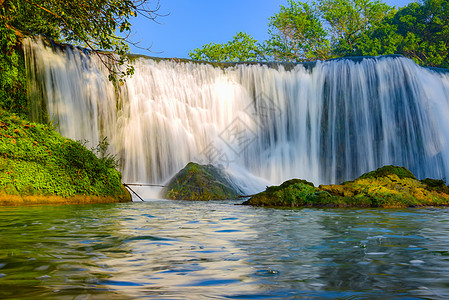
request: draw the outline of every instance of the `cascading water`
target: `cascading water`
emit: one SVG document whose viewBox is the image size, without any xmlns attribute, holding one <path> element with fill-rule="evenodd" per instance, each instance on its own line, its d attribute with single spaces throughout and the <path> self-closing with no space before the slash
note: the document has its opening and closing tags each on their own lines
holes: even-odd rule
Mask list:
<svg viewBox="0 0 449 300">
<path fill-rule="evenodd" d="M 265 187 L 257 177 L 276 185 L 293 177 L 306 179 L 316 184 L 335 183 L 356 178 L 363 173 L 384 165 L 393 164 L 407 167 L 418 177 L 449 178 L 449 74 L 419 67 L 410 60 L 402 57 L 388 57 L 332 60 L 308 65 L 290 65 L 236 64 L 219 67 L 204 63 L 139 58 L 134 61 L 135 73 L 118 92 L 107 79 L 107 72 L 95 56 L 71 47 L 61 50 L 46 45 L 41 41 L 28 39 L 24 43 L 34 98 L 45 98 L 47 111 L 63 135 L 78 140 L 89 140 L 93 146 L 106 135 L 111 145 L 110 151 L 118 154 L 122 164 L 121 169 L 125 182 L 163 183 L 190 161 L 224 165 L 242 189 L 252 193 Z"/>
</svg>

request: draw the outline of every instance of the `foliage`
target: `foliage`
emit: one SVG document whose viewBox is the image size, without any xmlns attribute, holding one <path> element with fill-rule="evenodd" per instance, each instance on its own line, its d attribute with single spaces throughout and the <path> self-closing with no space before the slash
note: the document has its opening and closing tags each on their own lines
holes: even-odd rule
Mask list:
<svg viewBox="0 0 449 300">
<path fill-rule="evenodd" d="M 269 28 L 270 39 L 264 45 L 265 50 L 274 60 L 299 61 L 305 61 L 355 55 L 359 47 L 363 45 L 368 40 L 367 35 L 368 31 L 381 25 L 384 18 L 391 11 L 391 7 L 377 0 L 319 0 L 309 3 L 289 0 L 287 6 L 281 6 L 280 13 L 276 14 L 270 19 Z"/>
<path fill-rule="evenodd" d="M 355 180 L 338 185 L 322 185 L 317 188 L 304 180 L 294 179 L 284 182 L 281 186 L 269 187 L 263 192 L 255 195 L 244 204 L 261 206 L 282 207 L 324 206 L 329 207 L 385 207 L 383 208 L 449 205 L 449 188 L 442 180 L 426 179 L 422 181 L 417 180 L 413 174 L 404 167 L 386 166 L 365 174 Z"/>
<path fill-rule="evenodd" d="M 127 63 L 126 55 L 129 51 L 131 27 L 131 19 L 139 14 L 153 20 L 158 7 L 151 9 L 147 0 L 79 0 L 73 1 L 51 0 L 0 0 L 0 22 L 8 28 L 13 28 L 34 34 L 42 34 L 60 42 L 66 42 L 83 46 L 89 48 L 97 53 L 96 49 L 113 51 L 118 57 L 111 55 L 107 58 L 99 54 L 100 58 L 111 72 L 111 80 L 118 74 L 122 77 L 133 73 L 133 68 L 129 65 L 125 68 L 120 68 Z M 115 62 L 111 65 L 111 59 Z"/>
<path fill-rule="evenodd" d="M 398 48 L 398 44 L 402 42 L 403 38 L 397 33 L 397 26 L 392 24 L 388 21 L 395 16 L 396 11 L 392 10 L 377 27 L 371 29 L 362 34 L 361 41 L 354 50 L 354 55 L 360 56 L 364 56 L 368 55 L 371 56 L 384 55 L 395 54 L 399 54 Z"/>
<path fill-rule="evenodd" d="M 265 52 L 272 54 L 273 58 L 278 60 L 301 61 L 347 56 L 402 54 L 422 65 L 449 68 L 448 54 L 449 42 L 449 0 L 425 0 L 419 3 L 414 2 L 403 8 L 397 10 L 378 0 L 320 0 L 314 1 L 310 4 L 289 0 L 289 7 L 281 7 L 281 12 L 273 17 L 269 25 L 271 38 L 265 44 Z M 321 52 L 313 50 L 320 48 Z M 302 47 L 303 51 L 296 51 Z"/>
<path fill-rule="evenodd" d="M 27 111 L 26 81 L 25 74 L 25 69 L 23 56 L 21 52 L 17 50 L 17 36 L 14 30 L 5 26 L 1 21 L 0 23 L 0 108 L 12 110 L 22 115 L 26 115 Z"/>
<path fill-rule="evenodd" d="M 222 62 L 224 61 L 229 62 L 252 61 L 256 61 L 261 59 L 260 54 L 260 50 L 256 40 L 248 34 L 239 31 L 233 38 L 233 40 L 223 44 L 210 43 L 189 52 L 189 57 L 196 60 L 201 60 L 215 62 Z"/>
<path fill-rule="evenodd" d="M 321 19 L 321 12 L 316 6 L 303 2 L 297 2 L 292 0 L 288 0 L 288 6 L 280 6 L 280 12 L 270 18 L 269 27 L 269 31 L 270 39 L 266 41 L 263 47 L 266 53 L 269 58 L 278 61 L 310 61 L 320 59 L 325 59 L 330 57 L 330 42 L 327 37 L 328 33 Z"/>
<path fill-rule="evenodd" d="M 369 40 L 367 33 L 371 30 L 381 25 L 383 20 L 388 14 L 392 12 L 392 8 L 385 4 L 377 0 L 344 0 L 340 1 L 330 0 L 320 0 L 317 4 L 324 20 L 325 20 L 330 28 L 330 38 L 333 45 L 333 55 L 338 56 L 348 56 L 357 54 L 357 49 L 364 45 Z"/>
<path fill-rule="evenodd" d="M 389 43 L 395 47 L 395 53 L 402 54 L 411 58 L 421 65 L 449 68 L 448 50 L 449 46 L 449 0 L 426 0 L 421 3 L 412 3 L 401 9 L 392 17 L 386 19 L 384 27 L 374 30 L 371 36 L 376 37 L 386 33 L 378 31 L 382 29 L 388 33 Z M 384 54 L 388 51 L 376 51 L 377 55 Z"/>
<path fill-rule="evenodd" d="M 59 135 L 52 127 L 45 125 L 30 123 L 8 112 L 0 110 L 0 190 L 8 194 L 29 195 L 56 195 L 64 197 L 79 195 L 114 196 L 120 197 L 125 193 L 122 189 L 120 173 L 114 168 L 115 164 L 110 156 L 96 157 L 94 153 L 85 148 L 81 143 L 70 140 Z"/>
</svg>

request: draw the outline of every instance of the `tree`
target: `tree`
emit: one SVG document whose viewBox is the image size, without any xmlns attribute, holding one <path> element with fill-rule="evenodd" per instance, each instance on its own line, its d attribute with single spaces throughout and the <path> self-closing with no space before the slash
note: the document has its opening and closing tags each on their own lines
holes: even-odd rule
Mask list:
<svg viewBox="0 0 449 300">
<path fill-rule="evenodd" d="M 260 49 L 255 39 L 246 33 L 240 32 L 235 35 L 231 41 L 221 44 L 211 43 L 204 45 L 200 48 L 195 49 L 189 52 L 189 57 L 196 60 L 200 60 L 216 62 L 230 62 L 253 61 L 261 60 Z"/>
<path fill-rule="evenodd" d="M 321 18 L 321 13 L 316 6 L 305 3 L 288 0 L 288 6 L 281 6 L 279 13 L 270 18 L 269 27 L 269 31 L 270 39 L 264 43 L 264 48 L 267 55 L 272 59 L 278 61 L 310 61 L 320 59 L 326 59 L 330 57 L 330 43 L 327 38 L 328 32 L 324 27 Z"/>
<path fill-rule="evenodd" d="M 278 41 L 278 49 L 285 49 L 283 53 L 288 60 L 299 61 L 349 56 L 401 54 L 414 60 L 419 64 L 429 66 L 449 68 L 449 0 L 423 0 L 419 2 L 414 2 L 397 10 L 378 0 L 318 0 L 310 5 L 289 0 L 290 8 L 281 7 L 281 12 L 273 17 L 270 26 L 277 28 L 284 28 L 277 34 L 270 32 L 274 40 Z M 308 46 L 304 49 L 316 49 L 327 50 L 320 52 L 295 51 L 299 47 L 304 45 Z M 316 39 L 304 39 L 303 36 L 310 31 Z M 327 31 L 325 36 L 321 31 L 316 28 L 323 28 Z M 279 38 L 283 36 L 291 36 L 291 39 Z M 288 24 L 281 27 L 276 24 Z M 268 46 L 267 53 L 271 50 Z"/>
<path fill-rule="evenodd" d="M 368 41 L 367 37 L 369 32 L 379 27 L 386 16 L 391 12 L 392 8 L 385 4 L 377 0 L 319 0 L 316 4 L 326 24 L 329 28 L 329 38 L 332 44 L 333 52 L 333 56 L 348 56 L 357 55 L 358 50 L 362 45 Z"/>
<path fill-rule="evenodd" d="M 319 0 L 309 3 L 288 0 L 288 6 L 281 6 L 280 11 L 270 19 L 269 28 L 270 39 L 264 44 L 266 52 L 275 60 L 298 61 L 307 61 L 337 57 L 357 55 L 360 48 L 368 41 L 367 33 L 382 24 L 382 20 L 391 12 L 391 7 L 377 0 Z"/>
<path fill-rule="evenodd" d="M 359 56 L 373 56 L 394 54 L 398 54 L 398 45 L 403 42 L 403 38 L 397 31 L 397 26 L 393 24 L 389 21 L 394 17 L 396 11 L 392 10 L 384 19 L 384 21 L 376 26 L 375 28 L 371 28 L 367 31 L 363 33 L 358 42 L 354 51 L 354 55 Z"/>
<path fill-rule="evenodd" d="M 449 68 L 449 57 L 448 53 L 449 47 L 449 0 L 425 0 L 420 4 L 416 3 L 412 3 L 398 11 L 398 12 L 391 21 L 397 28 L 397 32 L 403 37 L 402 41 L 398 46 L 398 52 L 406 56 L 413 58 L 417 63 L 437 67 Z"/>
<path fill-rule="evenodd" d="M 358 44 L 358 52 L 362 55 L 372 55 L 401 54 L 414 60 L 416 63 L 427 66 L 449 68 L 449 58 L 448 54 L 449 46 L 449 0 L 425 0 L 420 3 L 416 2 L 412 3 L 385 17 L 382 23 L 375 28 L 367 32 L 363 43 Z"/>
<path fill-rule="evenodd" d="M 158 3 L 152 8 L 148 0 L 77 0 L 73 1 L 53 0 L 0 0 L 0 22 L 5 27 L 35 34 L 42 34 L 57 41 L 70 43 L 86 47 L 98 54 L 97 50 L 108 50 L 117 54 L 119 58 L 115 61 L 119 66 L 126 63 L 129 50 L 131 27 L 130 19 L 140 14 L 149 19 L 154 20 L 157 15 Z M 112 66 L 99 54 L 102 60 L 109 69 L 113 79 L 117 75 L 125 76 L 133 73 L 133 69 L 130 65 L 125 69 Z"/>
</svg>

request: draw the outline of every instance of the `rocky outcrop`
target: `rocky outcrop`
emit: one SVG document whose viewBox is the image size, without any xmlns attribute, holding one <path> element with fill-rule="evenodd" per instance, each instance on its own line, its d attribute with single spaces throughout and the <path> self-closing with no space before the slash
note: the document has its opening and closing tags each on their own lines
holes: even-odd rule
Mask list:
<svg viewBox="0 0 449 300">
<path fill-rule="evenodd" d="M 168 186 L 163 189 L 162 193 L 164 198 L 174 200 L 190 200 L 201 201 L 216 200 L 237 199 L 239 195 L 238 189 L 232 184 L 223 170 L 212 165 L 200 165 L 196 163 L 190 162 L 168 182 Z"/>
<path fill-rule="evenodd" d="M 305 206 L 328 207 L 378 207 L 389 208 L 398 207 L 441 206 L 449 205 L 449 189 L 442 180 L 429 179 L 419 180 L 406 168 L 393 166 L 386 166 L 365 174 L 352 181 L 345 182 L 339 185 L 322 185 L 315 187 L 307 181 L 295 179 L 287 181 L 280 186 L 270 187 L 265 191 L 255 195 L 243 204 L 249 205 L 279 207 L 300 207 Z"/>
</svg>

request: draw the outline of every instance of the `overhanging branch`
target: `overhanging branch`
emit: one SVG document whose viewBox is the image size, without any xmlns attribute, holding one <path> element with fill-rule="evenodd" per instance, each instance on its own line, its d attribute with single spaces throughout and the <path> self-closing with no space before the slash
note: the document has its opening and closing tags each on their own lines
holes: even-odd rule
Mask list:
<svg viewBox="0 0 449 300">
<path fill-rule="evenodd" d="M 52 15 L 63 22 L 68 29 L 72 31 L 75 35 L 87 45 L 89 49 L 93 51 L 98 57 L 102 63 L 108 70 L 111 74 L 116 74 L 116 71 L 110 67 L 111 66 L 107 63 L 96 49 L 94 49 L 90 42 L 85 38 L 77 31 L 60 15 L 34 2 L 29 0 L 24 0 L 31 5 L 36 7 Z M 6 1 L 4 0 L 0 0 L 1 1 Z"/>
</svg>

